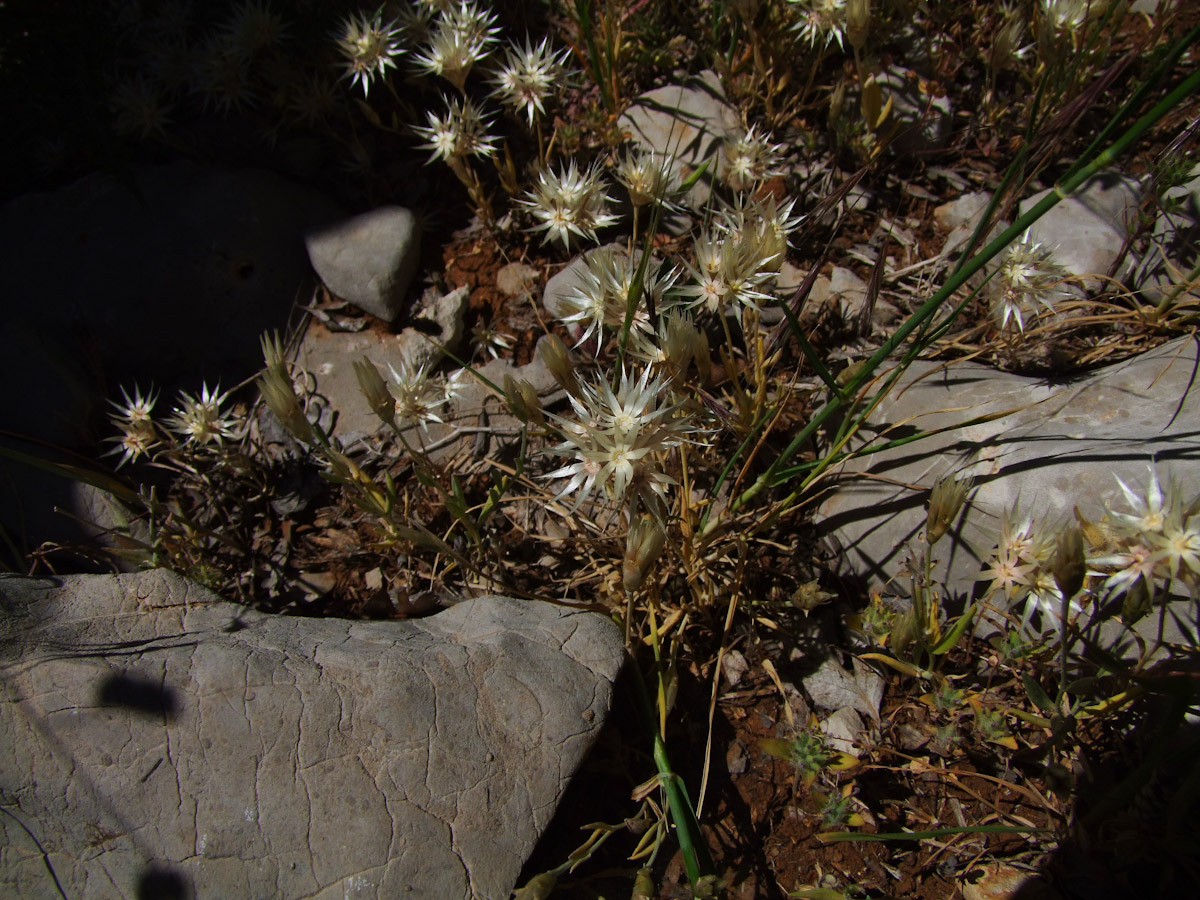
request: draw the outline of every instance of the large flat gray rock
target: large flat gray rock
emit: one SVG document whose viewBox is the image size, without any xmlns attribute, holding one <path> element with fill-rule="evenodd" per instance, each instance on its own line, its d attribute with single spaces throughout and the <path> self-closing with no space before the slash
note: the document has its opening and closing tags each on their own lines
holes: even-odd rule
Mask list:
<svg viewBox="0 0 1200 900">
<path fill-rule="evenodd" d="M 355 897 L 506 898 L 571 777 L 604 722 L 624 652 L 618 628 L 603 617 L 542 603 L 490 597 L 465 601 L 427 620 L 366 622 L 269 616 L 227 603 L 170 572 L 154 571 L 134 575 L 69 577 L 54 583 L 0 575 L 0 805 L 0 896 L 59 897 L 49 870 L 73 900 L 146 896 L 313 898 Z"/>
</svg>

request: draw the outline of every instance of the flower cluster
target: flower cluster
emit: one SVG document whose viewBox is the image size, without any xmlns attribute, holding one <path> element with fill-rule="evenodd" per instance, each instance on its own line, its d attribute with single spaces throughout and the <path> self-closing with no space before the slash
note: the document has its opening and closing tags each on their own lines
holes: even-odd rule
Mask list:
<svg viewBox="0 0 1200 900">
<path fill-rule="evenodd" d="M 440 12 L 431 36 L 423 51 L 414 56 L 414 62 L 422 72 L 445 78 L 461 91 L 465 89 L 466 79 L 475 64 L 489 55 L 495 43 L 498 32 L 495 15 L 483 10 L 468 0 L 463 0 L 458 5 L 452 4 Z"/>
<path fill-rule="evenodd" d="M 1036 530 L 1031 517 L 1020 515 L 1014 506 L 1002 514 L 999 542 L 994 549 L 989 565 L 977 578 L 982 581 L 988 581 L 987 596 L 1001 599 L 1007 609 L 1024 608 L 1019 617 L 1023 627 L 1028 628 L 1037 610 L 1054 622 L 1062 615 L 1062 595 L 1053 576 L 1055 543 L 1052 535 Z M 1073 601 L 1072 612 L 1078 612 L 1080 607 Z"/>
<path fill-rule="evenodd" d="M 787 0 L 798 17 L 792 27 L 810 47 L 815 47 L 819 44 L 824 48 L 835 41 L 843 50 L 846 31 L 846 0 Z"/>
<path fill-rule="evenodd" d="M 1187 502 L 1178 483 L 1170 481 L 1164 491 L 1155 469 L 1151 467 L 1145 495 L 1139 495 L 1118 477 L 1117 481 L 1128 507 L 1128 511 L 1109 510 L 1106 534 L 1111 543 L 1110 552 L 1092 559 L 1092 564 L 1110 571 L 1102 588 L 1112 597 L 1139 591 L 1152 600 L 1158 588 L 1178 579 L 1194 594 L 1200 589 L 1200 496 Z"/>
<path fill-rule="evenodd" d="M 403 359 L 398 368 L 388 365 L 394 386 L 391 390 L 395 400 L 395 417 L 400 423 L 425 425 L 431 422 L 441 423 L 440 409 L 447 399 L 446 391 L 431 380 L 426 366 L 413 366 Z"/>
<path fill-rule="evenodd" d="M 182 438 L 185 446 L 197 448 L 213 445 L 222 446 L 227 439 L 238 439 L 242 432 L 242 424 L 236 416 L 226 415 L 221 408 L 228 398 L 228 393 L 221 393 L 219 386 L 210 390 L 205 383 L 198 397 L 182 391 L 179 396 L 179 404 L 161 427 L 153 419 L 153 410 L 159 395 L 152 389 L 145 397 L 135 385 L 133 399 L 122 387 L 123 404 L 110 401 L 116 410 L 109 418 L 121 433 L 107 440 L 117 444 L 110 453 L 121 454 L 117 467 L 136 461 L 166 442 L 177 446 L 176 438 Z"/>
<path fill-rule="evenodd" d="M 658 202 L 670 207 L 666 199 L 673 189 L 674 169 L 672 157 L 642 150 L 636 150 L 626 154 L 616 168 L 614 173 L 617 179 L 628 191 L 632 205 L 638 207 Z"/>
<path fill-rule="evenodd" d="M 1086 559 L 1088 580 L 1079 595 L 1071 598 L 1070 609 L 1074 614 L 1080 611 L 1079 599 L 1089 591 L 1103 601 L 1120 601 L 1127 621 L 1144 614 L 1155 597 L 1176 580 L 1194 594 L 1200 590 L 1200 497 L 1187 502 L 1178 483 L 1169 482 L 1165 491 L 1152 465 L 1145 494 L 1138 493 L 1117 477 L 1127 510 L 1109 507 L 1106 514 L 1097 524 L 1081 519 L 1083 535 L 1091 549 Z M 1038 529 L 1028 515 L 1020 516 L 1015 508 L 1003 513 L 999 541 L 979 580 L 988 582 L 986 596 L 1001 599 L 1007 609 L 1024 608 L 1019 618 L 1026 628 L 1037 610 L 1054 622 L 1061 616 L 1064 598 L 1060 587 L 1061 549 L 1053 534 Z"/>
<path fill-rule="evenodd" d="M 448 101 L 447 114 L 440 116 L 433 112 L 426 113 L 430 124 L 426 127 L 416 126 L 413 130 L 427 141 L 421 148 L 432 151 L 431 161 L 441 158 L 447 161 L 461 160 L 468 156 L 486 157 L 495 153 L 494 138 L 487 133 L 488 122 L 483 119 L 479 111 L 469 99 Z"/>
<path fill-rule="evenodd" d="M 761 242 L 758 231 L 744 228 L 738 234 L 718 226 L 694 240 L 696 263 L 687 267 L 694 283 L 681 289 L 680 293 L 695 298 L 689 302 L 689 306 L 702 306 L 712 313 L 722 312 L 729 304 L 737 303 L 758 310 L 758 302 L 769 299 L 770 295 L 763 289 L 773 277 L 779 252 Z"/>
<path fill-rule="evenodd" d="M 117 443 L 112 453 L 121 453 L 121 457 L 117 464 L 118 468 L 128 462 L 135 461 L 147 453 L 159 443 L 159 437 L 152 418 L 152 412 L 157 399 L 157 393 L 152 391 L 144 398 L 139 389 L 135 386 L 134 397 L 132 401 L 123 387 L 121 390 L 125 403 L 124 407 L 110 400 L 117 410 L 117 414 L 110 414 L 110 419 L 121 431 L 120 436 L 108 439 Z"/>
<path fill-rule="evenodd" d="M 714 224 L 718 230 L 756 249 L 752 255 L 758 257 L 765 268 L 778 271 L 783 261 L 793 232 L 803 220 L 803 215 L 792 215 L 796 200 L 792 199 L 781 204 L 772 196 L 747 201 L 744 195 L 738 195 L 733 204 L 722 210 Z"/>
<path fill-rule="evenodd" d="M 595 241 L 597 230 L 615 223 L 618 217 L 608 212 L 610 200 L 596 165 L 582 171 L 572 159 L 565 169 L 554 170 L 544 169 L 539 173 L 536 185 L 521 202 L 539 222 L 531 231 L 545 231 L 544 244 L 557 239 L 568 249 L 574 236 Z"/>
<path fill-rule="evenodd" d="M 213 443 L 221 445 L 225 439 L 235 439 L 238 433 L 238 421 L 234 418 L 224 416 L 221 407 L 228 398 L 228 393 L 221 393 L 219 385 L 210 391 L 205 383 L 198 398 L 186 392 L 180 392 L 180 405 L 175 408 L 174 415 L 167 420 L 166 424 L 169 429 L 184 438 L 187 444 L 202 445 Z"/>
<path fill-rule="evenodd" d="M 779 174 L 778 165 L 782 146 L 769 143 L 768 137 L 757 133 L 753 126 L 741 136 L 727 139 L 724 144 L 722 165 L 720 170 L 722 179 L 735 191 L 751 191 L 760 183 Z"/>
<path fill-rule="evenodd" d="M 560 426 L 565 440 L 549 452 L 574 458 L 574 462 L 548 474 L 546 478 L 567 480 L 554 500 L 577 492 L 576 505 L 584 501 L 599 484 L 614 502 L 620 504 L 628 493 L 652 512 L 661 514 L 669 487 L 676 482 L 663 470 L 660 458 L 663 452 L 689 440 L 699 429 L 682 403 L 662 402 L 666 393 L 664 380 L 646 368 L 636 380 L 628 370 L 622 370 L 616 391 L 604 379 L 595 385 L 582 384 L 578 395 L 568 397 L 578 420 L 550 415 Z"/>
</svg>

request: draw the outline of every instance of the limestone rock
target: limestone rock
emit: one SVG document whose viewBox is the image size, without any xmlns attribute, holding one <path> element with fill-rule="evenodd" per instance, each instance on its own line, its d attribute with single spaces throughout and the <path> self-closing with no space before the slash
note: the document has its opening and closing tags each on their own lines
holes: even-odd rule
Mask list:
<svg viewBox="0 0 1200 900">
<path fill-rule="evenodd" d="M 394 321 L 402 311 L 405 294 L 418 267 L 420 248 L 420 232 L 413 212 L 402 207 L 386 206 L 310 232 L 305 241 L 313 267 L 333 294 L 388 322 Z"/>
<path fill-rule="evenodd" d="M 948 143 L 953 122 L 953 108 L 948 96 L 934 96 L 926 92 L 925 82 L 914 72 L 899 66 L 892 65 L 883 68 L 875 77 L 883 92 L 883 102 L 892 101 L 891 114 L 883 129 L 885 133 L 894 125 L 895 131 L 889 145 L 893 150 L 905 153 L 921 154 L 941 149 Z"/>
<path fill-rule="evenodd" d="M 624 652 L 617 627 L 602 617 L 541 603 L 489 596 L 465 601 L 432 618 L 402 622 L 361 622 L 269 616 L 227 603 L 172 573 L 153 571 L 137 575 L 68 577 L 53 583 L 0 575 L 0 646 L 5 669 L 0 706 L 0 794 L 10 815 L 0 820 L 0 895 L 57 897 L 53 877 L 73 899 L 148 896 L 167 884 L 181 896 L 304 898 L 379 897 L 506 898 L 565 787 L 605 719 Z"/>
<path fill-rule="evenodd" d="M 1188 183 L 1171 188 L 1164 192 L 1165 209 L 1159 212 L 1154 225 L 1151 246 L 1139 262 L 1133 277 L 1135 286 L 1141 290 L 1149 302 L 1157 303 L 1183 286 L 1176 296 L 1177 302 L 1186 299 L 1197 292 L 1195 282 L 1189 282 L 1189 277 L 1200 262 L 1200 165 L 1191 171 L 1191 179 Z"/>
<path fill-rule="evenodd" d="M 1028 229 L 1029 238 L 1053 250 L 1055 261 L 1066 269 L 1069 274 L 1081 277 L 1084 287 L 1091 291 L 1109 285 L 1102 280 L 1116 260 L 1135 222 L 1141 190 L 1135 180 L 1112 173 L 1101 173 L 1087 182 L 1074 194 L 1056 205 Z M 1022 202 L 1020 208 L 1022 215 L 1050 192 L 1043 191 Z M 1130 267 L 1127 260 L 1116 277 L 1123 277 Z"/>
<path fill-rule="evenodd" d="M 736 111 L 728 104 L 718 77 L 713 71 L 706 71 L 682 83 L 656 89 L 639 96 L 621 116 L 619 123 L 635 145 L 662 154 L 673 154 L 677 164 L 677 174 L 685 178 L 706 161 L 712 160 L 709 168 L 686 195 L 686 204 L 694 209 L 701 209 L 709 198 L 719 154 L 725 138 L 736 133 L 739 127 Z"/>
<path fill-rule="evenodd" d="M 498 289 L 508 296 L 518 297 L 529 293 L 531 286 L 538 280 L 539 272 L 536 268 L 520 262 L 512 262 L 502 267 L 497 273 L 496 279 Z"/>
</svg>

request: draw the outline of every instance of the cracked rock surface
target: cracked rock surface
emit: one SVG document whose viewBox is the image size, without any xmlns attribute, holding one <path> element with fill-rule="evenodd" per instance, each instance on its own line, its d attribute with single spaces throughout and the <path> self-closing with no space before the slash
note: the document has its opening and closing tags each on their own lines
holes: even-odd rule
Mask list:
<svg viewBox="0 0 1200 900">
<path fill-rule="evenodd" d="M 374 622 L 270 616 L 225 602 L 174 573 L 158 570 L 131 575 L 75 576 L 47 581 L 0 575 L 0 856 L 0 896 L 58 897 L 55 878 L 70 898 L 157 896 L 310 898 L 374 897 L 505 898 L 608 713 L 624 650 L 618 628 L 603 617 L 542 603 L 489 596 L 466 601 L 426 620 Z"/>
</svg>

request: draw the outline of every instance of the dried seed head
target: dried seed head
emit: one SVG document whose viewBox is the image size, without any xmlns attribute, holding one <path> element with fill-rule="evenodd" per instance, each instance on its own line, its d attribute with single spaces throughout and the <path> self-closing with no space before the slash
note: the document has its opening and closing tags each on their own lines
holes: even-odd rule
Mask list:
<svg viewBox="0 0 1200 900">
<path fill-rule="evenodd" d="M 972 485 L 971 478 L 958 479 L 950 475 L 938 479 L 930 493 L 926 530 L 926 541 L 931 547 L 944 535 L 958 515 Z"/>
<path fill-rule="evenodd" d="M 818 581 L 813 580 L 799 586 L 791 595 L 791 603 L 802 611 L 806 618 L 813 610 L 834 598 L 835 594 L 822 590 Z"/>
</svg>

